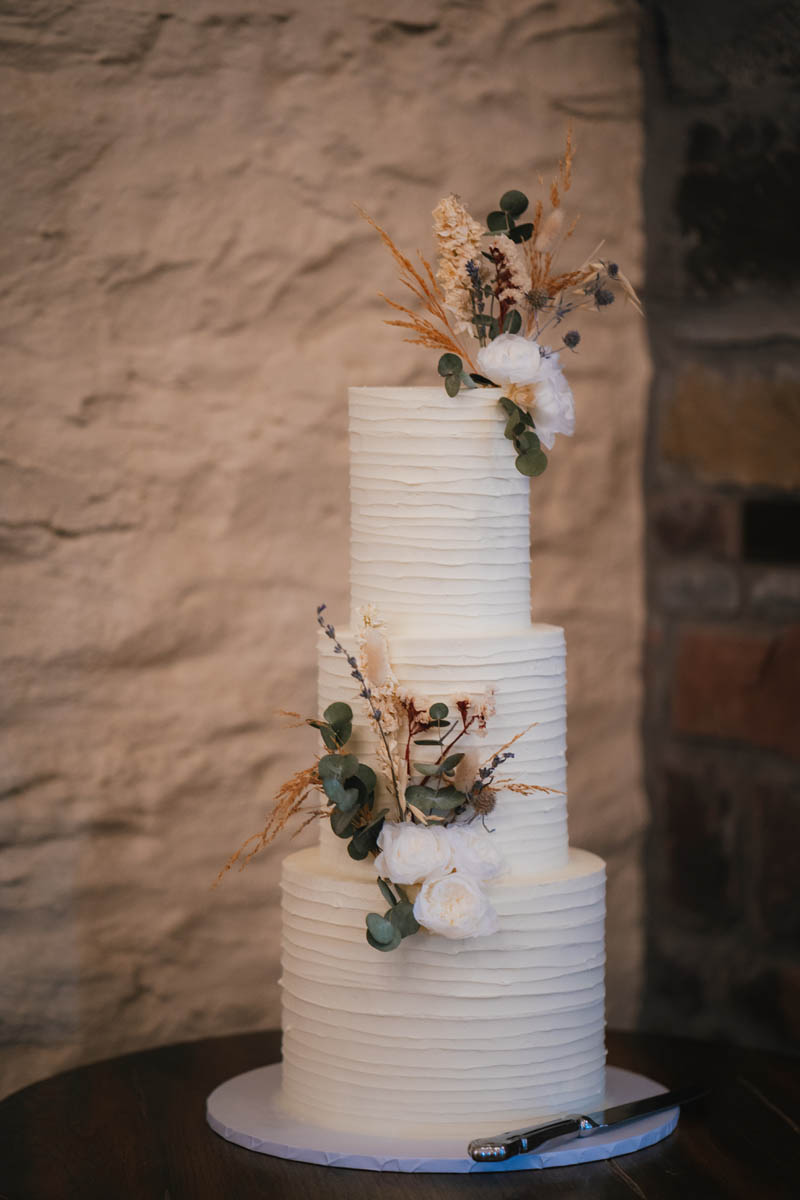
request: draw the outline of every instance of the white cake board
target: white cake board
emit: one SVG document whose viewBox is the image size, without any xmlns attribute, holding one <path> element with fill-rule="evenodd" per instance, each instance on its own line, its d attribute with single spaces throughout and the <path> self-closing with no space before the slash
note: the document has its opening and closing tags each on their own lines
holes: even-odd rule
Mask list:
<svg viewBox="0 0 800 1200">
<path fill-rule="evenodd" d="M 668 1136 L 677 1125 L 679 1111 L 677 1107 L 633 1121 L 617 1129 L 583 1138 L 560 1138 L 539 1152 L 515 1157 L 504 1163 L 477 1163 L 466 1155 L 466 1139 L 449 1137 L 423 1141 L 335 1131 L 307 1123 L 287 1114 L 280 1108 L 281 1064 L 275 1064 L 242 1073 L 219 1086 L 207 1098 L 207 1122 L 215 1132 L 233 1143 L 256 1152 L 307 1163 L 365 1170 L 419 1173 L 468 1173 L 529 1170 L 588 1162 L 627 1154 L 651 1145 Z M 645 1077 L 614 1067 L 606 1068 L 606 1107 L 664 1092 L 664 1087 Z M 472 1137 L 503 1132 L 477 1121 Z"/>
</svg>

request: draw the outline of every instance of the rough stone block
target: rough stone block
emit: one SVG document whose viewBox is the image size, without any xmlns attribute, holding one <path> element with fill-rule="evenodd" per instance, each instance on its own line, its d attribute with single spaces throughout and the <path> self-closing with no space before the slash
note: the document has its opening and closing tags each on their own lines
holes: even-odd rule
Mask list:
<svg viewBox="0 0 800 1200">
<path fill-rule="evenodd" d="M 661 449 L 665 460 L 685 469 L 698 478 L 716 482 L 725 481 L 747 486 L 760 484 L 787 489 L 800 487 L 800 456 L 797 452 L 797 430 L 800 425 L 800 374 L 794 372 L 754 374 L 743 368 L 732 375 L 691 361 L 685 365 L 677 380 L 661 429 Z"/>
<path fill-rule="evenodd" d="M 762 633 L 751 632 L 732 626 L 683 628 L 679 635 L 672 695 L 672 724 L 677 733 L 721 739 L 729 739 L 774 750 L 795 759 L 800 759 L 800 741 L 797 712 L 797 697 L 800 692 L 800 625 L 794 625 L 782 632 Z"/>
</svg>

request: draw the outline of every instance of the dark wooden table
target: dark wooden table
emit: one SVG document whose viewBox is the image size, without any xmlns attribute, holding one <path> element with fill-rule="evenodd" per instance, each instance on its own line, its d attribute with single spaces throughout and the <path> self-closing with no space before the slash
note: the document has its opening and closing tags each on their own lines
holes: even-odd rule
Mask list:
<svg viewBox="0 0 800 1200">
<path fill-rule="evenodd" d="M 204 1123 L 205 1096 L 217 1085 L 233 1075 L 279 1058 L 278 1034 L 256 1033 L 182 1044 L 124 1056 L 65 1073 L 26 1088 L 0 1103 L 0 1200 L 249 1200 L 256 1197 L 283 1200 L 379 1197 L 383 1200 L 443 1200 L 481 1196 L 499 1200 L 532 1196 L 632 1200 L 714 1200 L 718 1197 L 758 1200 L 800 1196 L 800 1060 L 679 1039 L 624 1033 L 609 1033 L 609 1061 L 674 1086 L 693 1079 L 707 1082 L 714 1089 L 708 1098 L 683 1112 L 677 1131 L 657 1146 L 613 1160 L 528 1173 L 467 1176 L 379 1174 L 289 1162 L 249 1152 L 220 1139 Z"/>
</svg>

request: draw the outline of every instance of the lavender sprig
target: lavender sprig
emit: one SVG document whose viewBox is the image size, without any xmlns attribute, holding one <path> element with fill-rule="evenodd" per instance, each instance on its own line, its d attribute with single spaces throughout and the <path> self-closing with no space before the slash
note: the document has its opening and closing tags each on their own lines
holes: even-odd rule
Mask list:
<svg viewBox="0 0 800 1200">
<path fill-rule="evenodd" d="M 386 749 L 395 795 L 398 805 L 402 810 L 402 805 L 399 793 L 399 786 L 390 749 L 385 731 L 382 724 L 382 712 L 374 703 L 372 690 L 359 666 L 358 661 L 355 656 L 348 652 L 338 640 L 334 626 L 326 620 L 324 615 L 327 609 L 327 604 L 322 604 L 317 607 L 317 622 L 325 634 L 334 644 L 334 652 L 343 655 L 349 667 L 351 676 L 361 685 L 359 696 L 366 701 L 371 716 L 375 722 Z"/>
</svg>

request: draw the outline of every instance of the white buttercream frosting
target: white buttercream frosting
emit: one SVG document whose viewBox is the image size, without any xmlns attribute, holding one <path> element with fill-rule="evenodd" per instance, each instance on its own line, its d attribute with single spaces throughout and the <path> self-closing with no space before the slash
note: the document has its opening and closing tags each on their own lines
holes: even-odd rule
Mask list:
<svg viewBox="0 0 800 1200">
<path fill-rule="evenodd" d="M 391 636 L 401 632 L 426 635 L 523 629 L 530 621 L 530 558 L 529 481 L 516 470 L 514 449 L 504 435 L 504 416 L 496 401 L 503 393 L 498 389 L 464 389 L 451 399 L 442 387 L 350 388 L 351 599 L 354 625 L 357 609 L 374 603 Z"/>
<path fill-rule="evenodd" d="M 454 941 L 421 932 L 404 941 L 400 949 L 381 955 L 364 940 L 364 913 L 382 908 L 374 883 L 324 865 L 316 847 L 287 857 L 282 873 L 283 915 L 284 1106 L 307 1120 L 334 1127 L 426 1137 L 449 1133 L 471 1138 L 482 1128 L 508 1128 L 557 1109 L 590 1107 L 600 1100 L 604 1082 L 604 863 L 594 855 L 574 850 L 563 868 L 529 878 L 510 878 L 486 885 L 500 928 L 489 936 Z"/>
</svg>

